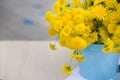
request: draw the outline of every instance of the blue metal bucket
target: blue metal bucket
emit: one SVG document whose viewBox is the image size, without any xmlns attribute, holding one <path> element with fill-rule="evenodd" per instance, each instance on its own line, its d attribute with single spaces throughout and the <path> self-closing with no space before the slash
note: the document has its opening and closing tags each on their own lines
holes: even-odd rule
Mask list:
<svg viewBox="0 0 120 80">
<path fill-rule="evenodd" d="M 104 46 L 102 44 L 98 45 L 99 44 L 94 44 L 86 48 L 83 52 L 83 53 L 85 57 L 85 62 L 79 62 L 80 74 L 81 75 L 87 79 L 90 80 L 108 80 L 115 77 L 117 74 L 117 70 L 118 62 L 120 54 L 114 53 L 104 53 L 103 54 L 102 49 Z"/>
</svg>

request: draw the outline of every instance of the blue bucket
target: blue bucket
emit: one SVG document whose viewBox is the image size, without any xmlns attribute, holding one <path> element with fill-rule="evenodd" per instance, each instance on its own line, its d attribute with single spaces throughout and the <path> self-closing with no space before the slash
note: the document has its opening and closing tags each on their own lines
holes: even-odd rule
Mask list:
<svg viewBox="0 0 120 80">
<path fill-rule="evenodd" d="M 120 54 L 114 53 L 104 53 L 102 52 L 102 48 L 105 46 L 101 44 L 100 45 L 98 44 L 94 44 L 86 48 L 83 52 L 83 53 L 85 57 L 85 62 L 79 62 L 80 74 L 81 75 L 85 78 L 89 80 L 108 80 L 115 77 L 117 74 L 117 68 Z"/>
</svg>

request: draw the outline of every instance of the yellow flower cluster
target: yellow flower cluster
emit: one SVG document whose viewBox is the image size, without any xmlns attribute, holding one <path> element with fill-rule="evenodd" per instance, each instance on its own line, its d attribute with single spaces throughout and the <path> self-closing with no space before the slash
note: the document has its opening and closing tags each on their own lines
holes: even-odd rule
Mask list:
<svg viewBox="0 0 120 80">
<path fill-rule="evenodd" d="M 102 51 L 105 52 L 109 52 L 120 53 L 120 1 L 118 0 L 72 0 L 70 4 L 67 0 L 57 0 L 54 5 L 54 12 L 48 11 L 46 14 L 46 19 L 50 25 L 50 27 L 48 31 L 49 35 L 54 37 L 58 35 L 59 39 L 58 41 L 61 46 L 69 48 L 73 50 L 74 51 L 83 50 L 88 46 L 92 44 L 97 44 L 102 43 L 105 45 Z M 74 53 L 75 54 L 71 54 L 71 57 L 76 59 L 77 61 L 81 61 L 82 63 L 85 59 L 84 56 L 84 52 L 83 54 L 77 53 L 78 54 Z M 54 46 L 50 44 L 51 49 L 56 50 L 55 46 Z"/>
</svg>

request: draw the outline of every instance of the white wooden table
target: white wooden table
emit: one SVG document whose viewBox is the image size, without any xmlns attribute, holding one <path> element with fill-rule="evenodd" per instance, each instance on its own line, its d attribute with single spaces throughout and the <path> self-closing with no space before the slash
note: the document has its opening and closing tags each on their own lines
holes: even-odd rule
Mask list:
<svg viewBox="0 0 120 80">
<path fill-rule="evenodd" d="M 57 46 L 57 51 L 52 51 L 49 47 L 49 42 L 54 43 L 54 41 L 0 41 L 0 79 L 7 80 L 63 80 L 68 76 L 63 73 L 61 69 L 64 64 L 69 62 L 69 55 L 68 53 L 72 52 L 69 49 L 60 47 L 61 46 Z"/>
</svg>

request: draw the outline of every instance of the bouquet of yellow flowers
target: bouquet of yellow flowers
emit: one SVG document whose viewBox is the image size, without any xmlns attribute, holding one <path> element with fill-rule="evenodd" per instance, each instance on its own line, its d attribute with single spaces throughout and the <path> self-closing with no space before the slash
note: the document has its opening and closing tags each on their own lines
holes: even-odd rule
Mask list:
<svg viewBox="0 0 120 80">
<path fill-rule="evenodd" d="M 70 55 L 70 56 L 78 61 L 82 62 L 85 60 L 84 55 L 82 52 L 82 50 L 83 50 L 87 47 L 93 44 L 104 44 L 104 47 L 102 51 L 106 53 L 110 52 L 117 53 L 115 52 L 120 53 L 120 0 L 72 0 L 70 4 L 67 0 L 57 0 L 54 5 L 54 12 L 48 11 L 46 14 L 46 19 L 50 25 L 49 31 L 50 36 L 54 36 L 52 37 L 58 36 L 59 38 L 58 42 L 61 46 L 69 48 L 73 50 Z M 70 74 L 72 73 L 72 69 L 70 65 L 66 64 L 63 68 L 63 71 L 68 74 Z M 55 44 L 50 44 L 51 49 L 56 50 Z M 81 52 L 79 55 L 80 50 Z"/>
</svg>

